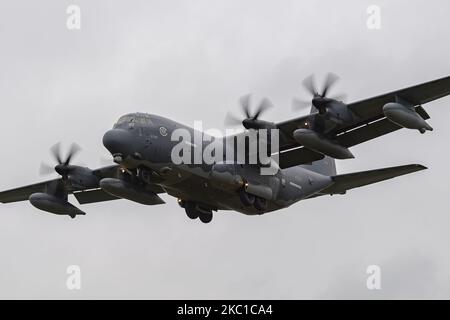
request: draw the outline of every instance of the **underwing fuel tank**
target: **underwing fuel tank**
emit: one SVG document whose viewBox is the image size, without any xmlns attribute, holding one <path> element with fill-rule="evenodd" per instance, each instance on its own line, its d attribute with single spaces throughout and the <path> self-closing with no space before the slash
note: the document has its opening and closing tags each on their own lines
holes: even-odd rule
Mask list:
<svg viewBox="0 0 450 320">
<path fill-rule="evenodd" d="M 388 103 L 383 106 L 383 112 L 387 119 L 400 126 L 405 128 L 412 129 L 416 129 L 423 133 L 427 130 L 431 131 L 434 129 L 415 111 L 414 107 L 410 107 L 397 103 L 391 102 L 393 103 Z"/>
<path fill-rule="evenodd" d="M 106 192 L 114 196 L 136 202 L 141 204 L 148 205 L 152 205 L 163 204 L 165 203 L 157 194 L 135 185 L 120 179 L 110 178 L 105 178 L 100 181 L 100 187 Z"/>
<path fill-rule="evenodd" d="M 45 193 L 34 193 L 29 197 L 29 201 L 32 205 L 38 209 L 55 214 L 62 215 L 68 215 L 74 217 L 77 215 L 85 215 L 85 213 L 65 200 L 49 194 Z"/>
<path fill-rule="evenodd" d="M 338 159 L 343 159 L 354 158 L 353 154 L 351 153 L 349 149 L 325 138 L 320 135 L 314 131 L 309 129 L 298 129 L 293 132 L 293 138 L 299 143 L 305 147 L 312 150 L 325 155 Z"/>
</svg>

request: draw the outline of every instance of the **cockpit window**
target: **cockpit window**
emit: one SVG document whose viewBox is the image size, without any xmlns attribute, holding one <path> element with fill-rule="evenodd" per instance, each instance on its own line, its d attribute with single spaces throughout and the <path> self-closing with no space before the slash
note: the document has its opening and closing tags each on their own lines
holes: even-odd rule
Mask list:
<svg viewBox="0 0 450 320">
<path fill-rule="evenodd" d="M 152 125 L 152 121 L 151 120 L 150 115 L 144 113 L 140 113 L 135 115 L 135 120 L 138 125 L 148 126 Z"/>
<path fill-rule="evenodd" d="M 126 123 L 134 122 L 134 116 L 132 115 L 124 115 L 126 116 L 122 116 L 118 121 L 117 124 L 121 124 Z"/>
<path fill-rule="evenodd" d="M 138 113 L 134 114 L 130 114 L 122 116 L 117 122 L 115 126 L 118 126 L 129 123 L 129 127 L 130 126 L 134 127 L 134 125 L 143 126 L 148 126 L 152 125 L 152 121 L 151 120 L 150 115 L 142 113 Z"/>
</svg>

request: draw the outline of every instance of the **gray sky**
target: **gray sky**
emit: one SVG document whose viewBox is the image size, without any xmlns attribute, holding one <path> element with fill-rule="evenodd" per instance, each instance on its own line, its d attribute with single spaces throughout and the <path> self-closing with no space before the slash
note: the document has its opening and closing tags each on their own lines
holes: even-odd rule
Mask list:
<svg viewBox="0 0 450 320">
<path fill-rule="evenodd" d="M 449 75 L 450 71 L 449 19 L 450 5 L 449 0 L 419 1 L 221 1 L 207 0 L 185 1 L 0 1 L 0 107 L 2 111 L 0 185 L 2 190 L 39 181 L 38 169 L 41 161 L 51 162 L 48 148 L 60 140 L 67 146 L 74 141 L 84 148 L 77 161 L 97 168 L 101 156 L 107 154 L 101 143 L 102 136 L 120 115 L 136 111 L 158 114 L 186 124 L 202 119 L 205 127 L 222 127 L 227 110 L 237 111 L 237 99 L 250 91 L 258 98 L 268 96 L 276 106 L 264 118 L 279 121 L 295 116 L 290 107 L 292 96 L 308 97 L 301 87 L 301 80 L 313 72 L 321 79 L 330 70 L 343 78 L 332 92 L 344 92 L 353 101 Z M 164 195 L 167 205 L 146 207 L 123 200 L 83 206 L 88 215 L 73 220 L 39 211 L 26 202 L 0 206 L 0 298 L 397 298 L 450 298 L 449 208 L 448 185 L 449 97 L 426 105 L 435 131 L 422 135 L 415 131 L 403 130 L 351 149 L 357 159 L 337 162 L 339 173 L 412 163 L 425 164 L 429 170 L 353 191 L 344 196 L 325 197 L 298 203 L 290 208 L 264 216 L 250 217 L 234 212 L 218 213 L 210 225 L 188 220 L 173 198 Z M 66 267 L 73 264 L 80 265 L 82 273 L 82 290 L 70 292 L 66 287 Z M 366 290 L 366 267 L 372 264 L 380 265 L 382 272 L 382 291 Z M 66 8 L 70 3 L 81 7 L 81 31 L 69 31 L 66 27 Z M 371 3 L 381 7 L 381 30 L 368 30 L 366 9 Z"/>
</svg>

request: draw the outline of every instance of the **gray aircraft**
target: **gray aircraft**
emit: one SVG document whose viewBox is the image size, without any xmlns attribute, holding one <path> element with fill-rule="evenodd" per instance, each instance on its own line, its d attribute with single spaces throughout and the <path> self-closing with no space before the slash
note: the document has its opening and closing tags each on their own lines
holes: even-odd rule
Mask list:
<svg viewBox="0 0 450 320">
<path fill-rule="evenodd" d="M 335 159 L 354 158 L 349 148 L 403 128 L 415 129 L 422 133 L 433 128 L 425 121 L 430 118 L 422 105 L 450 94 L 450 76 L 349 104 L 328 96 L 329 91 L 336 81 L 336 76 L 328 74 L 323 89 L 319 94 L 311 75 L 302 82 L 313 98 L 307 104 L 297 101 L 296 108 L 312 107 L 309 114 L 279 123 L 260 120 L 259 116 L 271 105 L 266 98 L 252 115 L 248 96 L 240 100 L 245 116 L 243 121 L 229 115 L 227 124 L 243 123 L 245 131 L 232 137 L 219 138 L 209 137 L 211 141 L 223 139 L 225 147 L 244 133 L 265 129 L 278 131 L 278 148 L 274 153 L 268 140 L 268 155 L 275 156 L 279 159 L 265 164 L 259 160 L 255 163 L 240 162 L 223 157 L 222 161 L 211 163 L 177 163 L 173 161 L 173 150 L 181 142 L 173 139 L 172 134 L 178 129 L 183 129 L 193 136 L 197 133 L 191 128 L 163 117 L 141 113 L 123 115 L 112 128 L 103 135 L 103 144 L 113 157 L 116 164 L 93 170 L 86 167 L 71 164 L 71 160 L 80 149 L 73 144 L 65 160 L 61 157 L 59 143 L 51 149 L 57 164 L 54 169 L 60 178 L 6 191 L 0 193 L 0 202 L 9 203 L 27 200 L 38 209 L 60 215 L 76 216 L 86 214 L 68 201 L 68 195 L 72 193 L 81 205 L 124 198 L 145 205 L 164 204 L 159 194 L 166 193 L 178 199 L 179 204 L 191 219 L 199 218 L 203 223 L 210 223 L 214 212 L 221 210 L 233 210 L 249 215 L 258 215 L 285 208 L 299 201 L 325 195 L 344 194 L 349 190 L 425 169 L 422 165 L 414 164 L 346 174 L 336 174 Z M 207 148 L 209 142 L 205 139 L 198 144 L 187 142 L 195 154 L 195 148 Z M 275 169 L 271 175 L 261 174 L 261 168 L 268 166 Z M 244 145 L 245 158 L 251 154 L 252 141 Z"/>
</svg>

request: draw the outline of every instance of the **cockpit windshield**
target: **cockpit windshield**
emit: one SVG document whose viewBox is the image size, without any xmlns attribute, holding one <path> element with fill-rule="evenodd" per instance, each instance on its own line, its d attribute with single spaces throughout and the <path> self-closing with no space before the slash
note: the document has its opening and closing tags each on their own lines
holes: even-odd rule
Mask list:
<svg viewBox="0 0 450 320">
<path fill-rule="evenodd" d="M 121 126 L 128 124 L 130 126 L 138 125 L 139 126 L 149 126 L 153 125 L 151 120 L 150 115 L 143 113 L 135 113 L 133 114 L 128 114 L 121 117 L 119 119 L 115 125 L 114 127 Z"/>
<path fill-rule="evenodd" d="M 135 117 L 133 116 L 135 115 L 125 115 L 118 119 L 117 124 L 121 124 L 133 122 Z"/>
</svg>

